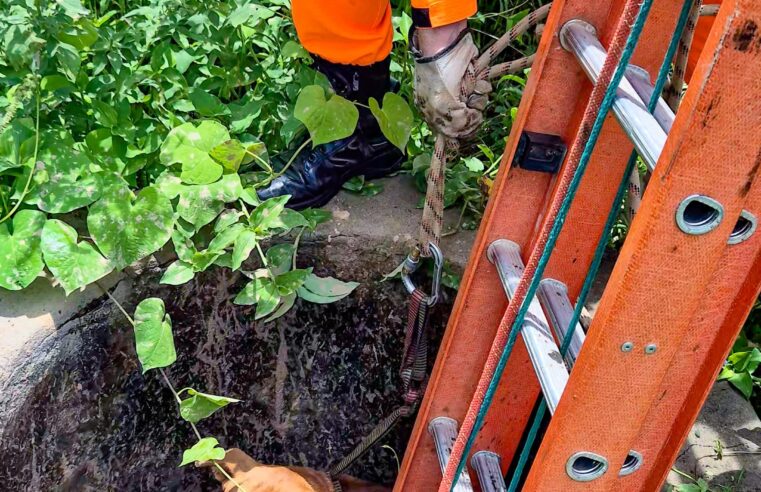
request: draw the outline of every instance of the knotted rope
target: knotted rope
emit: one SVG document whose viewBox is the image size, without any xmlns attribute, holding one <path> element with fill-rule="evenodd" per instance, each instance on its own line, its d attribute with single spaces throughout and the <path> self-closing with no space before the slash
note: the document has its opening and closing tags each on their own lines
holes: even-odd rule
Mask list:
<svg viewBox="0 0 761 492">
<path fill-rule="evenodd" d="M 441 135 L 437 135 L 427 179 L 427 188 L 419 236 L 419 250 L 423 256 L 431 256 L 429 244 L 439 245 L 443 222 L 446 162 L 456 155 L 459 148 L 459 142 Z M 491 66 L 493 60 L 516 39 L 547 17 L 552 4 L 547 4 L 532 12 L 522 19 L 518 23 L 483 52 L 474 62 L 466 74 L 460 89 L 462 101 L 465 101 L 472 93 L 478 81 L 495 79 L 507 74 L 519 72 L 531 66 L 535 55 Z"/>
</svg>

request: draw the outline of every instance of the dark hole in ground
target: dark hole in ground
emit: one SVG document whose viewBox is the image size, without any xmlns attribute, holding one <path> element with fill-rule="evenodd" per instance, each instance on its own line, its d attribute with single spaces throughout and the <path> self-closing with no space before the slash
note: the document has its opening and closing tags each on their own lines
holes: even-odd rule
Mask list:
<svg viewBox="0 0 761 492">
<path fill-rule="evenodd" d="M 295 308 L 277 322 L 266 324 L 253 322 L 254 308 L 233 306 L 230 300 L 245 279 L 216 272 L 204 273 L 185 287 L 157 287 L 159 271 L 134 280 L 126 307 L 131 312 L 139 299 L 153 295 L 163 298 L 173 321 L 179 360 L 167 372 L 177 388 L 188 387 L 243 399 L 199 424 L 201 434 L 218 437 L 224 447 L 240 447 L 262 462 L 299 465 L 324 469 L 337 461 L 400 402 L 398 370 L 406 315 L 406 296 L 400 282 L 377 282 L 394 264 L 394 258 L 377 248 L 354 253 L 350 259 L 332 260 L 323 247 L 307 246 L 299 257 L 316 266 L 315 273 L 364 282 L 351 297 L 329 306 L 298 302 Z M 0 448 L 0 490 L 218 490 L 208 472 L 189 467 L 178 469 L 182 450 L 195 443 L 189 426 L 178 418 L 173 397 L 163 385 L 156 370 L 141 376 L 134 350 L 131 328 L 107 299 L 99 299 L 58 332 L 66 337 L 60 357 L 45 372 L 15 416 L 9 421 Z M 354 476 L 391 484 L 398 468 L 393 452 L 378 446 L 350 470 Z M 452 293 L 433 312 L 430 366 L 448 314 Z M 414 420 L 410 418 L 384 440 L 401 458 Z"/>
</svg>

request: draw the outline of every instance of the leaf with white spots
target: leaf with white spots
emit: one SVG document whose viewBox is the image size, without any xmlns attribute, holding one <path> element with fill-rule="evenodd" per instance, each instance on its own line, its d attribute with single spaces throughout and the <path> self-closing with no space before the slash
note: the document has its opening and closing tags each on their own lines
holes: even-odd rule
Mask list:
<svg viewBox="0 0 761 492">
<path fill-rule="evenodd" d="M 172 203 L 154 187 L 143 188 L 135 198 L 127 186 L 118 188 L 113 188 L 91 207 L 87 220 L 88 229 L 95 242 L 102 252 L 109 258 L 116 268 L 123 268 L 157 251 L 170 239 L 174 223 Z"/>
<path fill-rule="evenodd" d="M 64 131 L 56 131 L 44 135 L 39 150 L 36 176 L 47 176 L 46 180 L 37 184 L 30 193 L 26 202 L 35 205 L 40 209 L 50 213 L 67 213 L 90 204 L 97 200 L 100 196 L 104 185 L 104 173 L 91 172 L 91 167 L 94 163 L 87 154 L 76 147 L 71 135 Z"/>
<path fill-rule="evenodd" d="M 255 232 L 247 229 L 240 234 L 236 239 L 234 244 L 231 261 L 231 268 L 233 271 L 237 270 L 250 255 L 250 254 L 256 246 L 257 237 Z"/>
<path fill-rule="evenodd" d="M 181 218 L 193 224 L 197 230 L 214 220 L 222 211 L 227 203 L 237 201 L 243 191 L 239 177 L 236 173 L 223 176 L 219 181 L 210 184 L 183 186 L 179 193 L 179 200 L 177 206 L 177 211 Z"/>
<path fill-rule="evenodd" d="M 238 223 L 226 228 L 220 232 L 209 242 L 208 249 L 212 251 L 223 251 L 228 247 L 233 244 L 239 235 L 246 229 L 246 225 Z"/>
<path fill-rule="evenodd" d="M 41 248 L 45 263 L 50 270 L 63 287 L 67 295 L 77 289 L 82 288 L 108 274 L 113 268 L 109 261 L 98 253 L 90 243 L 84 242 L 77 242 L 77 233 L 74 228 L 59 220 L 52 219 L 47 221 L 43 228 L 41 238 Z"/>
<path fill-rule="evenodd" d="M 21 210 L 14 215 L 12 220 L 0 224 L 0 287 L 11 290 L 19 290 L 28 286 L 42 273 L 44 266 L 40 244 L 41 232 L 46 220 L 45 214 L 39 211 L 31 210 Z"/>
<path fill-rule="evenodd" d="M 181 164 L 181 178 L 183 182 L 191 184 L 208 184 L 216 181 L 223 174 L 223 167 L 212 158 L 210 154 L 214 148 L 230 139 L 229 133 L 220 123 L 213 121 L 203 121 L 197 126 L 192 123 L 185 123 L 171 130 L 161 147 L 160 158 L 161 162 L 168 166 L 176 164 Z"/>
<path fill-rule="evenodd" d="M 176 354 L 173 336 L 171 319 L 165 312 L 164 302 L 158 298 L 148 298 L 141 301 L 137 307 L 134 316 L 134 329 L 137 354 L 141 364 L 143 374 L 151 369 L 170 366 L 176 359 Z"/>
<path fill-rule="evenodd" d="M 262 236 L 266 236 L 267 230 L 280 228 L 282 223 L 280 217 L 284 209 L 286 204 L 290 198 L 290 194 L 272 198 L 265 201 L 258 205 L 256 209 L 250 214 L 249 223 L 258 235 Z"/>
<path fill-rule="evenodd" d="M 315 146 L 348 137 L 353 133 L 356 128 L 359 116 L 359 112 L 353 103 L 338 95 L 334 95 L 326 101 L 324 89 L 317 85 L 303 87 L 297 99 L 294 110 L 294 116 L 306 126 Z"/>
</svg>

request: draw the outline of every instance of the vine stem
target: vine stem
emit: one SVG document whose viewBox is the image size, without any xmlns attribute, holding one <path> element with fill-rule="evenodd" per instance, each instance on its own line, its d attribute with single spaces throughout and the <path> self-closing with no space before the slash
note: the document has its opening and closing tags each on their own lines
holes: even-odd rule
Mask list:
<svg viewBox="0 0 761 492">
<path fill-rule="evenodd" d="M 254 153 L 247 150 L 245 150 L 245 152 L 259 162 L 265 167 L 268 172 L 273 173 L 274 173 L 273 169 L 272 168 L 269 164 L 269 163 L 259 156 Z"/>
<path fill-rule="evenodd" d="M 127 312 L 119 301 L 106 289 L 98 282 L 94 282 L 110 299 L 117 307 L 125 317 L 133 328 L 135 328 L 135 324 L 134 320 Z M 179 407 L 182 401 L 178 393 L 163 368 L 158 368 L 161 375 L 165 383 L 173 395 Z M 214 465 L 224 476 L 234 484 L 239 491 L 243 492 L 247 492 L 245 488 L 244 488 L 223 469 L 216 460 L 210 460 Z M 188 422 L 198 440 L 202 440 L 202 437 L 196 426 L 193 422 Z"/>
<path fill-rule="evenodd" d="M 35 96 L 36 104 L 35 141 L 34 150 L 31 169 L 23 190 L 17 202 L 5 216 L 0 219 L 0 224 L 1 224 L 10 218 L 18 209 L 20 207 L 29 191 L 33 177 L 37 167 L 37 161 L 39 149 L 40 135 L 40 92 L 39 81 L 36 86 Z"/>
<path fill-rule="evenodd" d="M 308 144 L 312 142 L 312 138 L 310 137 L 305 140 L 305 141 L 295 152 L 288 161 L 281 171 L 274 174 L 257 186 L 261 187 L 265 186 L 272 182 L 275 179 L 283 175 L 289 168 L 298 156 Z"/>
<path fill-rule="evenodd" d="M 297 235 L 294 242 L 294 249 L 292 257 L 292 267 L 294 270 L 297 269 L 297 254 L 301 237 L 305 229 L 303 226 Z"/>
</svg>

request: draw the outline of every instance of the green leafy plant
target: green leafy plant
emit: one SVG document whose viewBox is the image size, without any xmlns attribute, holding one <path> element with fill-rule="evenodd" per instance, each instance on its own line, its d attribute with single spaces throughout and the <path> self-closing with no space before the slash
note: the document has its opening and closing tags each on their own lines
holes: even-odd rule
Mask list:
<svg viewBox="0 0 761 492">
<path fill-rule="evenodd" d="M 211 437 L 202 437 L 195 424 L 208 417 L 218 410 L 231 403 L 238 403 L 237 399 L 201 393 L 189 388 L 177 392 L 163 368 L 173 365 L 176 359 L 176 353 L 172 331 L 172 323 L 162 300 L 157 298 L 146 298 L 138 304 L 133 318 L 129 316 L 122 306 L 111 294 L 107 293 L 133 327 L 135 338 L 136 351 L 144 374 L 155 369 L 159 371 L 165 383 L 174 396 L 178 406 L 180 416 L 189 423 L 198 440 L 192 447 L 184 451 L 179 467 L 194 462 L 210 462 L 241 491 L 245 492 L 244 488 L 235 482 L 216 461 L 225 458 L 225 449 L 218 447 L 218 439 Z M 180 394 L 188 392 L 191 397 L 182 401 Z"/>
<path fill-rule="evenodd" d="M 727 380 L 744 395 L 746 399 L 750 399 L 755 388 L 761 388 L 761 379 L 753 374 L 761 364 L 761 351 L 757 348 L 744 347 L 738 350 L 733 350 L 728 359 L 719 376 L 719 380 Z"/>
<path fill-rule="evenodd" d="M 328 211 L 287 209 L 287 196 L 259 202 L 256 191 L 284 173 L 305 149 L 352 135 L 359 119 L 357 105 L 332 92 L 326 78 L 309 67 L 311 57 L 296 41 L 287 0 L 248 1 L 146 0 L 130 4 L 113 0 L 41 2 L 7 0 L 0 16 L 0 288 L 20 291 L 42 276 L 61 286 L 67 295 L 163 249 L 176 257 L 159 281 L 178 286 L 211 267 L 240 271 L 248 280 L 233 302 L 255 306 L 255 318 L 270 321 L 286 313 L 299 300 L 321 303 L 335 302 L 349 295 L 359 284 L 319 276 L 297 265 L 299 238 L 332 217 Z M 201 438 L 194 424 L 236 400 L 187 388 L 177 393 L 163 370 L 176 359 L 170 319 L 160 298 L 141 301 L 134 316 L 136 351 L 144 372 L 158 370 L 174 394 L 182 417 L 190 423 L 199 440 L 184 456 L 182 461 L 219 458 L 221 450 L 214 438 Z M 404 96 L 389 94 L 370 108 L 389 140 L 406 149 L 413 118 Z"/>
</svg>

